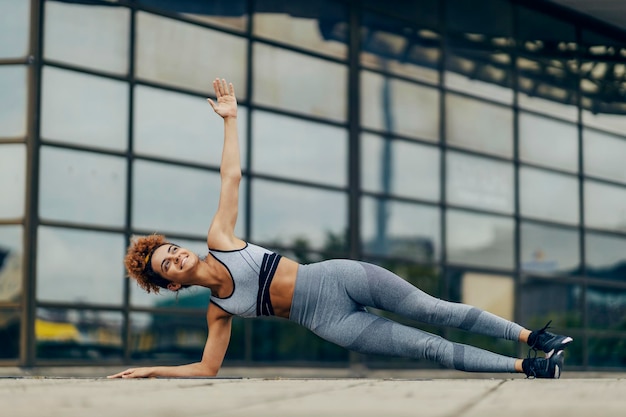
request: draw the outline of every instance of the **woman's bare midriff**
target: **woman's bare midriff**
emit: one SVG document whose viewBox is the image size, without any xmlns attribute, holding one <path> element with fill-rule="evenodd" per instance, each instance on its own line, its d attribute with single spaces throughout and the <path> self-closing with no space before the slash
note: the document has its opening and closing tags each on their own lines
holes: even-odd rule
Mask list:
<svg viewBox="0 0 626 417">
<path fill-rule="evenodd" d="M 296 280 L 298 268 L 298 263 L 288 258 L 282 257 L 280 261 L 270 287 L 270 298 L 275 316 L 285 318 L 289 318 L 291 306 Z"/>
</svg>

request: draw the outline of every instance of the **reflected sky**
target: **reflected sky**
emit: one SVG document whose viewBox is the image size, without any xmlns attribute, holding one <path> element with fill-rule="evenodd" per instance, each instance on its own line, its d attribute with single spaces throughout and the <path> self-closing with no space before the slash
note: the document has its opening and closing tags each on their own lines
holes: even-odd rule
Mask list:
<svg viewBox="0 0 626 417">
<path fill-rule="evenodd" d="M 26 172 L 26 146 L 21 144 L 2 144 L 0 148 L 0 218 L 20 218 L 24 216 L 25 198 Z"/>
<path fill-rule="evenodd" d="M 28 91 L 27 82 L 27 67 L 15 65 L 4 65 L 0 67 L 0 109 L 0 137 L 23 137 L 26 135 L 27 105 L 27 95 Z"/>
<path fill-rule="evenodd" d="M 30 1 L 2 0 L 0 3 L 0 58 L 12 58 L 21 57 L 27 55 L 29 38 Z M 0 89 L 1 92 L 6 90 Z"/>
</svg>

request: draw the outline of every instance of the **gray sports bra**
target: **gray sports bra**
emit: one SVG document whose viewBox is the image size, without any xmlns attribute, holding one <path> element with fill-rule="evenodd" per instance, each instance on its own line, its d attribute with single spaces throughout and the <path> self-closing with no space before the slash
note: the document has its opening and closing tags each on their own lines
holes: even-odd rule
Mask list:
<svg viewBox="0 0 626 417">
<path fill-rule="evenodd" d="M 274 314 L 269 295 L 269 288 L 281 256 L 257 245 L 246 243 L 245 247 L 239 250 L 223 251 L 209 249 L 209 253 L 226 267 L 233 281 L 233 291 L 228 297 L 222 298 L 211 295 L 211 301 L 225 311 L 231 314 L 245 317 L 270 316 Z"/>
</svg>

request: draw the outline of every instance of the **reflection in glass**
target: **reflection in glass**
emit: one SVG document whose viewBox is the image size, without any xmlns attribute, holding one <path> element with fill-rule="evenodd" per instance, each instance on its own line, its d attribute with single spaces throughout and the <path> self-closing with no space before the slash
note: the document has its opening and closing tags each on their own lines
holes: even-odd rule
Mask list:
<svg viewBox="0 0 626 417">
<path fill-rule="evenodd" d="M 23 269 L 23 227 L 20 225 L 6 225 L 0 226 L 0 302 L 17 302 L 21 300 L 22 293 Z M 0 320 L 0 328 L 2 323 Z"/>
<path fill-rule="evenodd" d="M 620 187 L 601 183 L 589 180 L 586 180 L 584 184 L 585 206 L 585 222 L 588 227 L 611 230 L 626 231 L 626 187 Z"/>
<path fill-rule="evenodd" d="M 254 209 L 252 216 L 252 241 L 261 244 L 273 243 L 279 246 L 285 246 L 300 245 L 302 250 L 308 249 L 323 249 L 335 244 L 345 248 L 346 243 L 345 239 L 347 215 L 347 195 L 340 192 L 321 190 L 309 187 L 297 186 L 261 180 L 255 180 L 252 185 L 252 205 Z"/>
<path fill-rule="evenodd" d="M 3 309 L 0 312 L 0 338 L 3 342 L 0 345 L 0 359 L 18 359 L 19 356 L 21 335 L 21 318 L 22 314 L 21 310 Z"/>
<path fill-rule="evenodd" d="M 579 64 L 577 60 L 579 48 L 576 30 L 575 26 L 560 19 L 530 8 L 519 6 L 515 15 L 517 22 L 516 62 L 518 78 L 519 104 L 523 108 L 564 118 L 571 121 L 577 122 L 578 85 L 580 77 Z"/>
<path fill-rule="evenodd" d="M 15 58 L 22 57 L 28 54 L 29 42 L 30 8 L 30 1 L 18 1 L 6 0 L 0 2 L 0 58 Z M 0 88 L 4 94 L 4 88 Z"/>
<path fill-rule="evenodd" d="M 131 354 L 134 359 L 148 359 L 152 360 L 165 359 L 169 361 L 176 359 L 197 361 L 201 358 L 203 349 L 207 339 L 207 330 L 206 315 L 203 311 L 197 315 L 175 315 L 171 313 L 131 313 L 130 318 L 130 346 Z"/>
<path fill-rule="evenodd" d="M 125 242 L 122 234 L 67 229 L 54 227 L 40 226 L 38 230 L 37 255 L 37 301 L 68 302 L 113 305 L 121 305 L 124 273 L 122 264 L 125 253 Z"/>
<path fill-rule="evenodd" d="M 426 263 L 435 262 L 440 257 L 440 212 L 438 208 L 383 199 L 363 197 L 361 206 L 362 210 L 361 219 L 361 236 L 362 246 L 365 253 L 406 258 L 417 262 Z"/>
<path fill-rule="evenodd" d="M 578 172 L 578 130 L 576 125 L 538 116 L 520 111 L 519 122 L 520 159 L 523 161 L 567 171 L 574 173 Z"/>
<path fill-rule="evenodd" d="M 360 141 L 361 165 L 361 183 L 363 190 L 380 193 L 410 198 L 424 199 L 437 201 L 440 197 L 440 152 L 439 148 L 401 140 L 392 140 L 368 133 L 362 133 Z"/>
<path fill-rule="evenodd" d="M 578 230 L 553 227 L 526 222 L 521 223 L 521 270 L 527 273 L 562 273 L 575 275 L 580 269 L 580 242 Z"/>
<path fill-rule="evenodd" d="M 446 228 L 447 258 L 450 263 L 499 268 L 511 269 L 514 265 L 513 245 L 514 241 L 514 226 L 513 219 L 465 212 L 458 210 L 448 210 L 446 218 L 447 222 Z"/>
<path fill-rule="evenodd" d="M 139 154 L 219 166 L 222 154 L 224 123 L 222 118 L 213 113 L 212 109 L 205 99 L 197 97 L 145 86 L 135 85 L 134 112 L 134 132 L 133 143 L 134 151 Z M 246 161 L 246 131 L 247 107 L 238 105 L 238 130 L 241 162 Z"/>
<path fill-rule="evenodd" d="M 42 101 L 42 111 L 41 134 L 44 139 L 48 140 L 106 149 L 123 151 L 127 149 L 128 111 L 128 84 L 123 82 L 45 66 L 43 70 Z"/>
<path fill-rule="evenodd" d="M 626 238 L 587 232 L 585 240 L 587 275 L 593 277 L 622 281 L 626 275 Z"/>
<path fill-rule="evenodd" d="M 134 167 L 133 175 L 132 228 L 151 231 L 194 234 L 200 237 L 206 236 L 212 217 L 217 209 L 220 187 L 220 178 L 218 173 L 195 169 L 137 160 Z M 243 193 L 240 193 L 240 215 L 243 219 L 242 201 Z"/>
<path fill-rule="evenodd" d="M 513 164 L 472 156 L 450 151 L 447 155 L 447 184 L 446 189 L 448 202 L 455 205 L 461 205 L 481 209 L 491 210 L 508 214 L 513 214 L 514 191 L 513 186 Z"/>
<path fill-rule="evenodd" d="M 45 41 L 44 58 L 74 64 L 101 71 L 105 71 L 117 74 L 126 74 L 128 69 L 128 59 L 130 15 L 129 9 L 110 5 L 104 5 L 100 6 L 92 4 L 87 5 L 69 4 L 51 1 L 45 1 L 45 15 L 44 33 Z"/>
<path fill-rule="evenodd" d="M 172 308 L 182 309 L 183 308 L 207 308 L 210 295 L 210 290 L 203 287 L 195 286 L 182 290 L 178 293 L 163 289 L 157 294 L 151 293 L 149 294 L 137 285 L 136 281 L 131 279 L 130 285 L 131 291 L 131 302 L 132 306 L 147 307 Z M 208 251 L 206 239 L 200 241 L 196 241 L 166 237 L 171 242 L 190 250 L 202 259 L 206 258 Z"/>
<path fill-rule="evenodd" d="M 275 40 L 319 53 L 327 54 L 340 58 L 345 58 L 347 54 L 347 8 L 342 4 L 333 1 L 323 0 L 310 0 L 306 3 L 298 2 L 277 2 L 273 0 L 256 0 L 254 4 L 255 12 L 253 19 L 254 35 Z"/>
<path fill-rule="evenodd" d="M 306 121 L 265 112 L 255 111 L 252 116 L 254 148 L 252 167 L 255 172 L 338 186 L 347 186 L 348 137 L 347 130 L 343 128 Z"/>
<path fill-rule="evenodd" d="M 216 0 L 197 2 L 199 1 L 188 1 L 182 2 L 178 1 L 148 0 L 135 0 L 144 7 L 151 7 L 175 13 L 179 13 L 188 18 L 215 25 L 242 31 L 246 29 L 248 20 L 247 5 L 247 0 Z"/>
<path fill-rule="evenodd" d="M 404 20 L 396 20 L 386 16 L 371 13 L 364 11 L 362 17 L 361 38 L 361 64 L 366 67 L 380 70 L 402 76 L 434 83 L 438 83 L 439 77 L 438 67 L 441 55 L 441 37 L 431 25 L 434 23 L 435 18 L 409 24 Z M 424 7 L 423 1 L 418 4 L 410 2 L 404 4 L 419 7 Z M 420 18 L 425 15 L 422 10 L 410 16 Z M 394 4 L 393 11 L 397 12 L 401 8 L 400 4 Z M 387 8 L 384 13 L 390 13 L 393 9 Z"/>
<path fill-rule="evenodd" d="M 606 288 L 594 286 L 588 286 L 586 294 L 586 303 L 588 319 L 588 326 L 593 329 L 605 329 L 609 330 L 622 331 L 626 330 L 626 322 L 624 319 L 626 316 L 626 290 L 613 288 Z"/>
<path fill-rule="evenodd" d="M 626 138 L 603 133 L 599 131 L 590 129 L 584 129 L 583 134 L 584 168 L 586 174 L 610 180 L 626 183 L 626 166 L 623 161 L 626 161 Z"/>
<path fill-rule="evenodd" d="M 607 337 L 594 337 L 592 336 L 588 338 L 588 366 L 623 368 L 626 366 L 626 349 L 623 337 L 617 337 L 613 338 Z"/>
<path fill-rule="evenodd" d="M 626 122 L 624 116 L 626 112 L 626 94 L 623 87 L 626 80 L 624 60 L 624 41 L 616 37 L 607 36 L 587 30 L 582 30 L 582 47 L 579 87 L 581 92 L 582 120 L 584 125 L 620 135 L 623 135 L 626 128 Z"/>
<path fill-rule="evenodd" d="M 114 359 L 119 360 L 122 355 L 122 328 L 123 318 L 121 313 L 95 310 L 84 310 L 49 308 L 38 308 L 35 323 L 35 334 L 37 346 L 37 359 L 78 359 L 101 360 Z"/>
<path fill-rule="evenodd" d="M 1 65 L 0 68 L 0 100 L 0 137 L 22 137 L 26 136 L 27 130 L 26 124 L 27 114 L 27 95 L 29 90 L 27 82 L 27 66 L 9 65 Z"/>
<path fill-rule="evenodd" d="M 364 127 L 401 135 L 413 137 L 420 139 L 438 141 L 439 137 L 439 92 L 435 89 L 404 81 L 394 79 L 363 70 L 361 78 L 361 120 Z"/>
<path fill-rule="evenodd" d="M 108 226 L 123 226 L 125 221 L 126 179 L 126 162 L 124 158 L 79 151 L 67 150 L 44 146 L 41 150 L 40 187 L 39 212 L 42 218 L 81 223 L 87 223 Z"/>
<path fill-rule="evenodd" d="M 0 218 L 22 218 L 24 214 L 26 187 L 26 146 L 21 144 L 0 144 L 0 188 L 2 197 L 0 199 Z"/>
<path fill-rule="evenodd" d="M 523 216 L 575 225 L 579 223 L 579 216 L 578 181 L 576 177 L 552 173 L 528 167 L 520 167 L 520 211 Z"/>
<path fill-rule="evenodd" d="M 211 92 L 211 82 L 215 77 L 222 76 L 234 84 L 238 99 L 245 99 L 246 87 L 245 77 L 246 63 L 246 42 L 244 38 L 223 33 L 191 24 L 180 22 L 143 12 L 137 12 L 137 23 L 136 76 L 143 79 L 199 91 Z"/>
<path fill-rule="evenodd" d="M 347 66 L 311 57 L 260 43 L 255 43 L 253 52 L 254 58 L 254 103 L 262 105 L 276 107 L 286 110 L 342 122 L 346 120 L 347 108 Z M 298 76 L 293 76 L 293 68 L 298 68 Z M 328 99 L 332 94 L 332 100 Z"/>
<path fill-rule="evenodd" d="M 448 144 L 505 157 L 513 157 L 513 114 L 511 109 L 488 103 L 483 102 L 452 94 L 446 94 L 446 140 Z"/>
</svg>

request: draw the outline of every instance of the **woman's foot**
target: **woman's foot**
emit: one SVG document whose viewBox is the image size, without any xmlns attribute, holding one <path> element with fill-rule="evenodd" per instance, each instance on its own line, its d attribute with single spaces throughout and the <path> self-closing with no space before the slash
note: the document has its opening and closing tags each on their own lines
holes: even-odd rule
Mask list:
<svg viewBox="0 0 626 417">
<path fill-rule="evenodd" d="M 528 378 L 544 378 L 559 379 L 563 368 L 564 357 L 563 356 L 563 351 L 561 350 L 552 355 L 548 358 L 528 358 L 523 360 L 522 365 L 522 369 Z"/>
<path fill-rule="evenodd" d="M 544 351 L 548 360 L 555 352 L 560 351 L 567 347 L 573 340 L 571 337 L 567 336 L 557 335 L 547 331 L 547 330 L 551 322 L 550 320 L 542 329 L 531 332 L 527 342 L 531 349 Z"/>
</svg>

